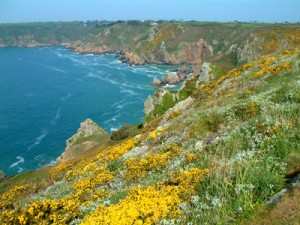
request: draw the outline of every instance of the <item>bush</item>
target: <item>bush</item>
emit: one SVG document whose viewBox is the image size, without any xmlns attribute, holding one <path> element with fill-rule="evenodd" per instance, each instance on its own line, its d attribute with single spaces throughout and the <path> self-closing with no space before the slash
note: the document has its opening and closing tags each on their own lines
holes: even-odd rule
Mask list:
<svg viewBox="0 0 300 225">
<path fill-rule="evenodd" d="M 126 124 L 122 126 L 119 130 L 115 131 L 112 132 L 111 136 L 111 140 L 120 140 L 124 139 L 128 137 L 130 132 L 130 126 L 127 124 Z"/>
<path fill-rule="evenodd" d="M 261 109 L 259 103 L 255 102 L 250 102 L 249 104 L 239 105 L 234 108 L 234 112 L 237 117 L 243 120 L 249 120 L 249 119 L 254 117 L 260 115 Z"/>
</svg>

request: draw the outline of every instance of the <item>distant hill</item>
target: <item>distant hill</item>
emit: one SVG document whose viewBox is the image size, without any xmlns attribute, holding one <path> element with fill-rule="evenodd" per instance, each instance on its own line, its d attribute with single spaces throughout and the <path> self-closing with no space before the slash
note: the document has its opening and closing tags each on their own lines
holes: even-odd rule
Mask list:
<svg viewBox="0 0 300 225">
<path fill-rule="evenodd" d="M 36 46 L 64 44 L 68 47 L 83 53 L 96 53 L 117 52 L 123 54 L 122 61 L 136 65 L 146 63 L 179 64 L 200 64 L 204 61 L 214 62 L 228 69 L 246 62 L 248 62 L 266 54 L 281 50 L 300 46 L 300 24 L 277 24 L 243 23 L 181 22 L 158 22 L 120 21 L 116 22 L 98 21 L 93 22 L 68 22 L 44 23 L 4 24 L 0 25 L 0 46 L 23 46 L 32 47 Z"/>
</svg>

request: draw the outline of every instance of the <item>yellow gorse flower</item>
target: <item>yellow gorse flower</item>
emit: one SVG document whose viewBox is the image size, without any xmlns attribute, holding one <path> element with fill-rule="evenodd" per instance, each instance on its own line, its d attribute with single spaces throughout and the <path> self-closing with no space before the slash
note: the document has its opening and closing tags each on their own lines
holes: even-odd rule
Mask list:
<svg viewBox="0 0 300 225">
<path fill-rule="evenodd" d="M 117 225 L 122 224 L 126 225 L 137 224 L 143 224 L 147 225 L 153 224 L 158 222 L 162 219 L 168 217 L 175 218 L 181 213 L 177 208 L 181 201 L 179 197 L 180 191 L 180 187 L 168 186 L 164 186 L 159 189 L 151 186 L 145 189 L 139 186 L 131 191 L 131 192 L 125 199 L 121 200 L 118 204 L 109 206 L 109 207 L 100 206 L 85 220 L 80 225 L 100 224 L 104 224 Z"/>
</svg>

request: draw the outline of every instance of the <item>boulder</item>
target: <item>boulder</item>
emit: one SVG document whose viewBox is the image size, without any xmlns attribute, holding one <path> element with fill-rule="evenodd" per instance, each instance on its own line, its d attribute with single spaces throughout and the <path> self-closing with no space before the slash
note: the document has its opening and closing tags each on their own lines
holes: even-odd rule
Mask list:
<svg viewBox="0 0 300 225">
<path fill-rule="evenodd" d="M 169 119 L 171 114 L 175 112 L 181 112 L 181 113 L 187 110 L 188 109 L 190 109 L 194 101 L 195 100 L 191 97 L 189 97 L 186 99 L 181 101 L 176 104 L 171 108 L 167 110 L 167 111 L 163 116 L 162 120 L 160 121 L 160 125 L 162 126 L 167 123 L 167 122 Z"/>
<path fill-rule="evenodd" d="M 176 85 L 180 83 L 180 80 L 177 74 L 171 73 L 169 73 L 167 77 L 167 84 L 172 85 Z"/>
<path fill-rule="evenodd" d="M 162 81 L 158 79 L 154 79 L 152 85 L 158 87 L 162 84 Z"/>
<path fill-rule="evenodd" d="M 155 101 L 154 97 L 153 97 L 150 95 L 149 95 L 147 100 L 144 103 L 144 111 L 145 115 L 149 115 L 155 108 Z"/>
<path fill-rule="evenodd" d="M 200 72 L 198 80 L 200 82 L 205 82 L 205 83 L 209 82 L 211 74 L 212 69 L 210 68 L 210 64 L 206 62 L 204 62 L 201 67 L 200 70 Z"/>
</svg>

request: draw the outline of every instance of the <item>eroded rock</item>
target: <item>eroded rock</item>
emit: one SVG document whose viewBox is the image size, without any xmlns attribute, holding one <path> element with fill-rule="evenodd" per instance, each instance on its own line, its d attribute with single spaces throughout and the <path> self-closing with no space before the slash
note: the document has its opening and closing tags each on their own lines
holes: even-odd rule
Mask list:
<svg viewBox="0 0 300 225">
<path fill-rule="evenodd" d="M 90 119 L 86 119 L 85 121 L 80 124 L 80 127 L 74 135 L 66 141 L 66 147 L 64 152 L 56 160 L 58 163 L 71 160 L 82 154 L 88 150 L 96 146 L 97 145 L 104 145 L 108 142 L 109 138 L 109 134 L 105 131 L 103 129 Z"/>
<path fill-rule="evenodd" d="M 4 172 L 0 170 L 0 182 L 4 180 L 6 177 L 5 173 Z"/>
</svg>

